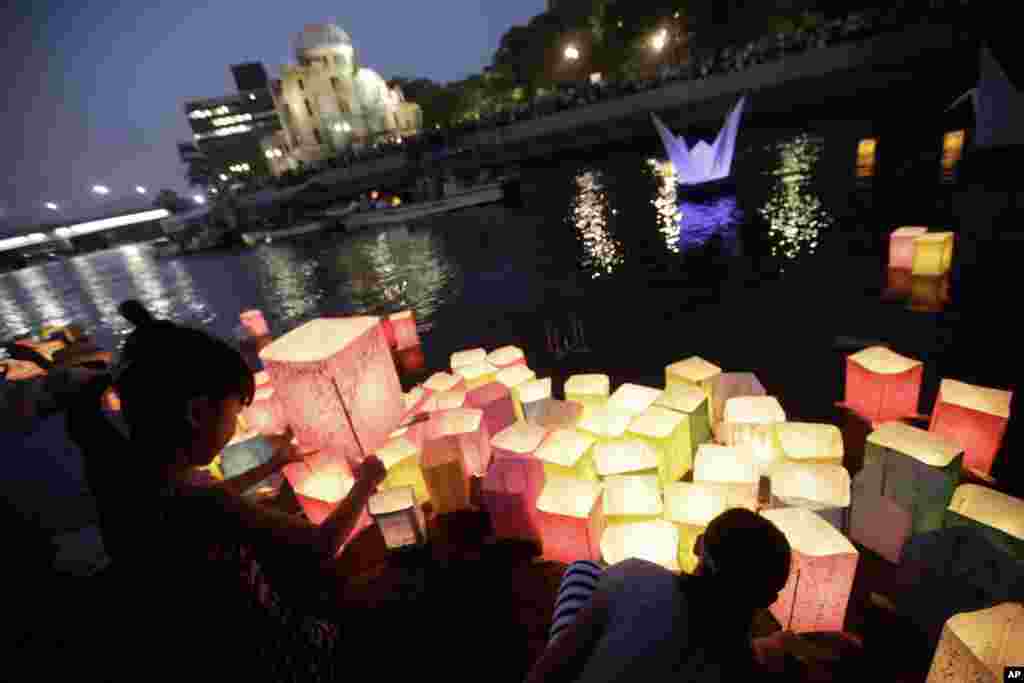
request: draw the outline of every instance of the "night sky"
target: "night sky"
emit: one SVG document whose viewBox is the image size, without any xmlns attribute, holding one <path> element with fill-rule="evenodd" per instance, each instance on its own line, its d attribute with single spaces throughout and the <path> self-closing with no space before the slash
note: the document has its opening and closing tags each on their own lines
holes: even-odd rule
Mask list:
<svg viewBox="0 0 1024 683">
<path fill-rule="evenodd" d="M 524 23 L 544 9 L 544 0 L 444 0 L 432 2 L 393 0 L 350 2 L 318 0 L 266 3 L 232 0 L 149 3 L 117 3 L 112 0 L 17 0 L 0 11 L 7 41 L 0 49 L 6 106 L 3 112 L 4 150 L 9 171 L 0 190 L 0 230 L 12 230 L 26 218 L 53 218 L 42 206 L 47 200 L 60 203 L 70 215 L 100 207 L 89 191 L 94 184 L 105 184 L 113 190 L 108 201 L 130 198 L 137 183 L 150 188 L 150 196 L 164 186 L 184 192 L 183 168 L 178 161 L 176 143 L 192 137 L 181 105 L 186 99 L 217 96 L 235 91 L 229 65 L 247 61 L 263 61 L 273 78 L 282 63 L 294 63 L 292 41 L 307 23 L 335 22 L 351 35 L 361 61 L 387 78 L 402 75 L 452 81 L 478 71 L 490 61 L 502 34 L 513 24 Z"/>
</svg>

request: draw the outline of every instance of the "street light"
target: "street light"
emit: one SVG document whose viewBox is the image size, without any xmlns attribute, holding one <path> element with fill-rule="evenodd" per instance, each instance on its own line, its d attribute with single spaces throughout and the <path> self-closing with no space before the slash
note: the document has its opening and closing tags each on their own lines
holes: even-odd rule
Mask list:
<svg viewBox="0 0 1024 683">
<path fill-rule="evenodd" d="M 206 200 L 205 199 L 202 195 L 193 195 L 193 199 L 196 204 L 201 204 L 199 205 L 205 204 Z"/>
<path fill-rule="evenodd" d="M 565 59 L 572 61 L 577 61 L 580 57 L 580 52 L 576 46 L 570 44 L 565 48 L 564 55 Z"/>
<path fill-rule="evenodd" d="M 140 194 L 145 194 L 147 193 L 147 189 L 145 187 L 141 186 L 136 186 L 136 192 Z"/>
<path fill-rule="evenodd" d="M 94 185 L 92 188 L 92 192 L 99 195 L 106 195 L 110 193 L 110 189 L 103 185 Z"/>
<path fill-rule="evenodd" d="M 663 28 L 651 38 L 651 46 L 655 51 L 660 53 L 666 45 L 668 40 L 668 30 Z"/>
<path fill-rule="evenodd" d="M 51 202 L 46 202 L 45 205 L 46 208 L 53 211 L 58 211 L 59 207 L 57 203 Z"/>
<path fill-rule="evenodd" d="M 220 180 L 226 182 L 229 178 L 226 174 L 222 173 L 219 176 Z"/>
</svg>

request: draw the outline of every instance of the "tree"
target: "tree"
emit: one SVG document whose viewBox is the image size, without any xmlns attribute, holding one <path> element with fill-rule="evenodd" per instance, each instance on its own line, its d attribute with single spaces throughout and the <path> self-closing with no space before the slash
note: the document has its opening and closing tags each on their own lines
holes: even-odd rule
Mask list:
<svg viewBox="0 0 1024 683">
<path fill-rule="evenodd" d="M 187 210 L 193 205 L 171 189 L 161 189 L 155 199 L 153 205 L 159 208 L 163 208 L 172 213 L 178 213 Z"/>
</svg>

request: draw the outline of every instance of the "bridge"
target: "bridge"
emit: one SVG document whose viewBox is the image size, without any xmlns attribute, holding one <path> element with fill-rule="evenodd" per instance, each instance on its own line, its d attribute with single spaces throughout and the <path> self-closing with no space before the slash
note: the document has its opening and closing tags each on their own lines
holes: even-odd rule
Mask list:
<svg viewBox="0 0 1024 683">
<path fill-rule="evenodd" d="M 9 252 L 20 250 L 41 251 L 55 245 L 60 251 L 75 251 L 78 238 L 103 232 L 127 227 L 153 223 L 168 217 L 170 213 L 165 209 L 152 209 L 150 210 L 96 219 L 27 234 L 0 239 L 0 252 Z"/>
</svg>

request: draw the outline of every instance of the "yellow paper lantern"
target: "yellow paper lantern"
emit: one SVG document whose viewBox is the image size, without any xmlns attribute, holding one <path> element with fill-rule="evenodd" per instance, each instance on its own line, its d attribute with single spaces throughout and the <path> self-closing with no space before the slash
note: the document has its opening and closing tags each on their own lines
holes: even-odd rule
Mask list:
<svg viewBox="0 0 1024 683">
<path fill-rule="evenodd" d="M 433 393 L 437 393 L 461 389 L 465 389 L 465 379 L 459 375 L 441 372 L 434 374 L 423 383 L 423 387 Z"/>
<path fill-rule="evenodd" d="M 658 476 L 660 460 L 658 451 L 648 443 L 639 439 L 625 439 L 623 440 L 595 443 L 592 448 L 593 458 L 598 475 L 603 480 L 616 475 L 627 475 Z"/>
<path fill-rule="evenodd" d="M 470 475 L 483 475 L 490 462 L 490 443 L 483 422 L 483 411 L 469 409 L 457 409 L 439 413 L 433 417 L 428 425 L 421 458 L 421 467 L 436 514 L 442 514 L 470 508 Z"/>
<path fill-rule="evenodd" d="M 696 569 L 698 559 L 694 552 L 694 546 L 697 538 L 706 528 L 710 521 L 723 512 L 734 507 L 742 507 L 753 511 L 757 511 L 757 502 L 752 489 L 745 485 L 722 484 L 706 482 L 672 482 L 664 486 L 664 519 L 676 525 L 679 530 L 680 540 L 678 551 L 678 563 L 684 571 L 691 573 Z"/>
<path fill-rule="evenodd" d="M 496 380 L 508 387 L 512 395 L 516 417 L 517 421 L 526 419 L 523 414 L 522 407 L 515 390 L 521 385 L 536 378 L 535 372 L 526 366 L 517 364 L 501 369 L 496 375 Z"/>
<path fill-rule="evenodd" d="M 552 431 L 536 451 L 536 455 L 544 464 L 545 477 L 565 477 L 597 482 L 599 478 L 593 456 L 592 448 L 597 441 L 593 437 L 573 429 L 557 429 Z"/>
<path fill-rule="evenodd" d="M 423 510 L 417 503 L 412 486 L 406 486 L 383 491 L 371 497 L 368 502 L 368 511 L 382 533 L 388 550 L 419 546 L 426 543 L 426 526 Z"/>
<path fill-rule="evenodd" d="M 662 394 L 663 390 L 634 384 L 627 383 L 620 386 L 609 398 L 607 404 L 608 409 L 617 413 L 633 416 L 639 415 L 652 406 Z"/>
<path fill-rule="evenodd" d="M 526 360 L 523 350 L 515 346 L 506 346 L 497 349 L 486 355 L 486 362 L 499 369 L 502 369 L 516 365 L 526 365 Z"/>
<path fill-rule="evenodd" d="M 547 478 L 541 494 L 537 501 L 537 519 L 545 558 L 567 564 L 577 560 L 599 560 L 601 556 L 601 539 L 606 526 L 603 510 L 601 486 L 597 483 L 571 478 L 553 476 Z"/>
<path fill-rule="evenodd" d="M 689 431 L 689 421 L 687 416 L 681 413 L 656 406 L 652 406 L 631 421 L 628 434 L 649 443 L 659 453 L 659 475 L 663 483 L 678 481 L 692 468 L 693 455 Z"/>
<path fill-rule="evenodd" d="M 809 509 L 817 513 L 839 531 L 844 533 L 848 527 L 848 514 L 851 501 L 851 479 L 848 471 L 843 466 L 834 464 L 816 464 L 785 462 L 777 462 L 770 468 L 771 492 L 784 505 Z"/>
<path fill-rule="evenodd" d="M 604 514 L 608 525 L 645 521 L 661 518 L 663 511 L 663 505 L 660 482 L 656 475 L 642 475 L 630 474 L 609 476 L 604 479 Z"/>
<path fill-rule="evenodd" d="M 486 362 L 487 352 L 482 348 L 475 348 L 452 353 L 450 359 L 450 365 L 453 372 L 457 371 L 461 367 L 482 363 Z"/>
<path fill-rule="evenodd" d="M 592 436 L 600 442 L 608 442 L 622 440 L 625 436 L 632 418 L 629 414 L 616 413 L 607 407 L 593 409 L 589 415 L 585 415 L 577 424 L 577 429 Z"/>
<path fill-rule="evenodd" d="M 947 515 L 947 526 L 958 523 L 955 517 L 963 518 L 998 531 L 1017 541 L 1017 545 L 1024 551 L 1024 500 L 1006 494 L 986 487 L 974 484 L 962 484 L 956 489 L 947 510 L 954 515 Z M 1020 552 L 1019 556 L 1024 556 L 1024 552 Z"/>
<path fill-rule="evenodd" d="M 564 401 L 551 398 L 546 398 L 531 407 L 530 422 L 549 430 L 574 428 L 578 423 L 583 411 L 583 405 L 572 401 Z"/>
<path fill-rule="evenodd" d="M 950 271 L 952 263 L 954 243 L 954 232 L 935 232 L 916 237 L 914 243 L 914 257 L 911 272 L 915 275 L 943 275 Z"/>
<path fill-rule="evenodd" d="M 695 453 L 698 445 L 712 441 L 712 433 L 710 415 L 710 402 L 707 395 L 707 391 L 693 386 L 682 386 L 678 385 L 665 391 L 655 404 L 655 406 L 677 412 L 685 415 L 688 423 L 688 430 L 691 456 Z"/>
<path fill-rule="evenodd" d="M 654 521 L 621 524 L 610 526 L 604 531 L 601 541 L 602 555 L 606 563 L 613 565 L 632 558 L 645 560 L 661 566 L 670 571 L 677 573 L 681 571 L 678 561 L 679 531 L 674 524 L 659 519 Z"/>
<path fill-rule="evenodd" d="M 694 481 L 756 485 L 758 481 L 760 465 L 750 446 L 746 444 L 737 446 L 723 446 L 715 444 L 705 444 L 699 446 L 694 465 Z"/>
<path fill-rule="evenodd" d="M 1020 667 L 1024 643 L 1024 604 L 1007 602 L 987 609 L 957 614 L 945 622 L 928 674 L 927 683 L 958 683 L 968 681 L 980 683 L 999 683 L 1010 679 L 1003 676 L 1008 667 Z"/>
<path fill-rule="evenodd" d="M 720 432 L 720 442 L 726 445 L 734 445 L 756 437 L 775 439 L 775 425 L 786 421 L 786 414 L 776 398 L 771 396 L 744 396 L 731 398 L 726 402 Z"/>
<path fill-rule="evenodd" d="M 524 419 L 529 420 L 543 405 L 542 401 L 552 397 L 552 378 L 546 378 L 529 380 L 512 389 L 513 394 L 521 408 Z"/>
<path fill-rule="evenodd" d="M 784 457 L 789 460 L 803 463 L 828 464 L 842 464 L 844 453 L 842 431 L 834 425 L 826 424 L 791 422 L 776 424 L 775 432 Z"/>
<path fill-rule="evenodd" d="M 460 366 L 454 371 L 465 380 L 467 392 L 471 390 L 491 382 L 495 379 L 498 369 L 489 363 L 485 361 L 484 362 L 469 364 Z"/>
<path fill-rule="evenodd" d="M 695 356 L 673 363 L 665 368 L 666 387 L 668 391 L 690 388 L 700 389 L 708 399 L 708 417 L 711 418 L 712 395 L 714 384 L 714 378 L 722 374 L 721 368 L 699 357 Z"/>
<path fill-rule="evenodd" d="M 581 374 L 571 376 L 567 379 L 563 389 L 567 400 L 577 402 L 584 406 L 583 417 L 587 416 L 593 409 L 604 407 L 607 403 L 610 393 L 610 380 L 607 374 Z"/>
<path fill-rule="evenodd" d="M 429 492 L 420 466 L 421 448 L 403 434 L 392 438 L 376 451 L 375 455 L 379 458 L 387 471 L 387 475 L 381 486 L 382 490 L 412 486 L 418 505 L 429 501 Z"/>
<path fill-rule="evenodd" d="M 710 406 L 710 417 L 713 433 L 717 437 L 719 426 L 723 419 L 725 405 L 728 400 L 735 397 L 756 396 L 764 396 L 768 394 L 754 373 L 747 372 L 723 372 L 707 380 L 711 387 Z"/>
</svg>

